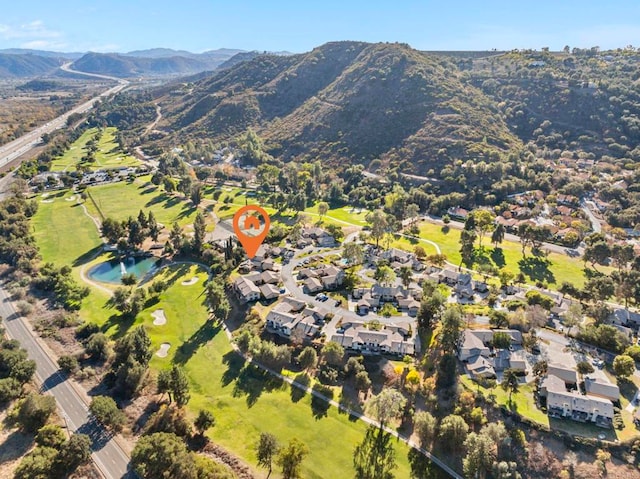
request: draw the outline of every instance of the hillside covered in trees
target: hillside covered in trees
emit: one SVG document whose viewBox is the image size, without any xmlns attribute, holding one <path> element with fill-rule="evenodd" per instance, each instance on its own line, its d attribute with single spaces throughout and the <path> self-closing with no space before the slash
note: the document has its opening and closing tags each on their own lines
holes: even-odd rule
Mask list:
<svg viewBox="0 0 640 479">
<path fill-rule="evenodd" d="M 305 54 L 286 56 L 262 55 L 195 82 L 185 95 L 176 90 L 161 101 L 165 119 L 163 126 L 175 132 L 175 138 L 203 136 L 226 139 L 253 127 L 263 137 L 268 152 L 285 160 L 320 158 L 330 163 L 343 164 L 345 159 L 367 165 L 376 158 L 388 163 L 404 162 L 404 169 L 419 173 L 449 162 L 451 158 L 469 158 L 481 155 L 495 158 L 521 145 L 502 119 L 497 104 L 470 83 L 464 83 L 462 73 L 448 58 L 422 53 L 402 44 L 372 44 L 352 42 L 328 43 Z"/>
</svg>

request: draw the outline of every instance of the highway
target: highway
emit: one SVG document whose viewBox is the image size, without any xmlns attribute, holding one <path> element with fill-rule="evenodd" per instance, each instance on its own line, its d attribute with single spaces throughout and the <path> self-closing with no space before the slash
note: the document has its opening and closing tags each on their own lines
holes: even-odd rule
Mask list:
<svg viewBox="0 0 640 479">
<path fill-rule="evenodd" d="M 128 455 L 110 434 L 99 424 L 92 417 L 88 411 L 88 395 L 78 384 L 66 379 L 59 371 L 51 353 L 40 341 L 23 318 L 17 314 L 5 290 L 0 287 L 0 316 L 4 319 L 3 324 L 9 337 L 18 340 L 27 351 L 30 358 L 36 361 L 36 379 L 42 391 L 54 396 L 65 424 L 70 431 L 85 433 L 92 438 L 92 458 L 98 469 L 106 479 L 133 478 L 137 476 L 128 469 L 130 461 Z M 96 100 L 119 92 L 128 85 L 127 81 L 101 75 L 87 74 L 85 75 L 116 81 L 117 85 L 77 107 L 6 145 L 0 147 L 0 167 L 4 166 L 40 144 L 43 134 L 65 126 L 68 116 L 74 113 L 83 113 L 92 108 L 93 104 Z M 73 71 L 67 64 L 61 67 L 64 71 L 80 74 L 85 73 Z M 1 180 L 5 189 L 11 174 Z"/>
<path fill-rule="evenodd" d="M 61 70 L 71 73 L 83 75 L 107 80 L 116 81 L 117 85 L 111 88 L 56 118 L 16 139 L 0 147 L 0 169 L 41 143 L 41 138 L 43 134 L 48 133 L 65 126 L 69 116 L 76 113 L 84 113 L 91 109 L 96 100 L 112 95 L 124 89 L 129 85 L 128 81 L 109 76 L 86 73 L 73 70 L 70 67 L 70 63 L 61 66 Z"/>
<path fill-rule="evenodd" d="M 53 395 L 56 399 L 59 409 L 67 427 L 73 432 L 81 432 L 90 436 L 93 443 L 92 447 L 93 451 L 92 458 L 100 471 L 106 479 L 119 479 L 125 477 L 134 477 L 128 470 L 129 458 L 123 450 L 101 425 L 94 420 L 89 413 L 85 394 L 81 393 L 79 385 L 74 385 L 61 374 L 57 366 L 51 358 L 49 353 L 40 343 L 22 317 L 17 314 L 4 289 L 0 289 L 0 315 L 4 319 L 3 324 L 9 336 L 19 341 L 22 347 L 26 349 L 30 358 L 36 361 L 37 366 L 36 373 L 37 382 L 41 385 L 41 391 Z"/>
</svg>

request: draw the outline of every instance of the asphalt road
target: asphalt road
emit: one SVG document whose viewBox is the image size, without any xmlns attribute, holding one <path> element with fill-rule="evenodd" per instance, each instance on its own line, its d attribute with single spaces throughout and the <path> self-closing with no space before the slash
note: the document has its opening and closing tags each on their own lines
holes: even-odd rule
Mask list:
<svg viewBox="0 0 640 479">
<path fill-rule="evenodd" d="M 74 113 L 83 113 L 91 109 L 95 101 L 110 95 L 117 93 L 129 85 L 128 81 L 112 77 L 81 72 L 70 69 L 69 63 L 62 66 L 61 69 L 67 72 L 119 82 L 118 84 L 95 97 L 39 127 L 0 147 L 0 168 L 15 160 L 26 153 L 33 148 L 41 143 L 41 138 L 43 134 L 50 133 L 55 130 L 66 126 L 67 118 Z"/>
<path fill-rule="evenodd" d="M 73 432 L 81 432 L 90 436 L 92 440 L 93 460 L 106 479 L 134 478 L 133 474 L 128 472 L 129 457 L 106 430 L 94 420 L 88 411 L 88 405 L 74 385 L 61 374 L 57 366 L 35 337 L 33 333 L 25 323 L 24 319 L 17 314 L 4 289 L 0 289 L 0 315 L 4 319 L 3 324 L 10 338 L 18 340 L 23 348 L 27 350 L 29 357 L 36 361 L 36 378 L 41 387 L 41 391 L 53 395 L 57 401 L 60 412 L 69 430 Z"/>
<path fill-rule="evenodd" d="M 135 478 L 135 474 L 129 471 L 129 456 L 115 440 L 88 412 L 88 401 L 86 393 L 77 384 L 73 384 L 60 373 L 50 354 L 39 342 L 36 335 L 16 312 L 4 289 L 0 288 L 0 316 L 5 319 L 3 323 L 9 337 L 18 340 L 27 351 L 30 358 L 36 361 L 36 378 L 41 387 L 41 391 L 53 395 L 57 401 L 58 407 L 67 427 L 73 432 L 79 432 L 89 435 L 92 440 L 92 458 L 105 479 Z M 117 93 L 128 85 L 127 81 L 101 75 L 87 74 L 85 75 L 116 81 L 117 85 L 77 107 L 6 145 L 0 147 L 0 168 L 13 161 L 39 144 L 43 134 L 65 126 L 68 116 L 74 113 L 83 113 L 91 109 L 95 101 L 103 97 Z M 6 189 L 12 175 L 8 175 L 0 181 L 0 188 Z M 61 68 L 69 72 L 85 74 L 71 70 L 68 63 Z"/>
</svg>

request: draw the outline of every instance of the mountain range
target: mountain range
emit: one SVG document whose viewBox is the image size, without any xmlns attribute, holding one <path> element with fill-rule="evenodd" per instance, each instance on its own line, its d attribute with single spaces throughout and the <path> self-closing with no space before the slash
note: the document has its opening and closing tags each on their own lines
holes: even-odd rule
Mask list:
<svg viewBox="0 0 640 479">
<path fill-rule="evenodd" d="M 262 137 L 269 152 L 283 159 L 310 160 L 320 158 L 327 163 L 342 165 L 358 162 L 366 165 L 376 158 L 385 163 L 402 163 L 406 172 L 427 173 L 429 169 L 447 164 L 451 157 L 462 158 L 502 154 L 522 146 L 521 142 L 509 129 L 503 120 L 496 103 L 478 88 L 463 80 L 463 73 L 449 58 L 417 51 L 404 44 L 390 43 L 332 42 L 303 54 L 286 56 L 260 55 L 194 81 L 186 91 L 158 89 L 158 100 L 163 110 L 162 126 L 170 133 L 166 142 L 182 142 L 186 137 L 228 140 L 252 127 Z"/>
<path fill-rule="evenodd" d="M 237 49 L 221 49 L 206 51 L 202 53 L 192 53 L 187 51 L 162 48 L 153 49 L 133 51 L 126 53 L 103 53 L 55 52 L 39 50 L 19 49 L 8 49 L 0 50 L 0 78 L 7 77 L 27 77 L 54 74 L 59 65 L 68 61 L 73 61 L 74 67 L 81 71 L 124 77 L 131 77 L 143 75 L 191 74 L 214 69 L 237 54 L 245 52 Z"/>
</svg>

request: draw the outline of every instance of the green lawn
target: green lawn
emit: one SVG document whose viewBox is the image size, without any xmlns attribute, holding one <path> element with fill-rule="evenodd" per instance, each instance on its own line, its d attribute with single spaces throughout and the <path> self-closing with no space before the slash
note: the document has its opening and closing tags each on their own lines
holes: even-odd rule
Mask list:
<svg viewBox="0 0 640 479">
<path fill-rule="evenodd" d="M 172 223 L 177 221 L 180 225 L 191 224 L 195 216 L 196 210 L 189 202 L 178 196 L 167 195 L 161 188 L 150 183 L 150 176 L 141 176 L 134 183 L 120 182 L 90 187 L 89 192 L 105 217 L 110 217 L 120 220 L 124 220 L 131 216 L 136 218 L 140 210 L 153 211 L 157 221 L 166 227 L 171 228 Z M 87 206 L 95 216 L 100 217 L 91 202 L 87 200 Z"/>
<path fill-rule="evenodd" d="M 490 239 L 484 239 L 484 252 L 480 255 L 474 269 L 478 263 L 487 263 L 499 268 L 503 268 L 517 274 L 522 270 L 528 282 L 533 284 L 539 281 L 546 281 L 551 289 L 557 288 L 565 281 L 571 282 L 579 288 L 585 283 L 584 262 L 579 258 L 572 258 L 563 254 L 551 253 L 545 258 L 533 257 L 527 247 L 527 258 L 523 261 L 521 244 L 517 242 L 504 241 L 497 250 L 490 244 Z M 443 231 L 443 226 L 427 222 L 420 222 L 420 237 L 437 243 L 450 262 L 457 264 L 461 261 L 459 250 L 460 230 L 452 228 Z M 406 249 L 413 249 L 417 243 L 412 242 L 404 238 L 399 238 L 393 245 Z M 433 246 L 421 242 L 419 244 L 424 247 L 428 255 L 436 252 Z"/>
<path fill-rule="evenodd" d="M 109 127 L 104 129 L 98 145 L 98 149 L 95 154 L 95 162 L 88 165 L 91 170 L 133 166 L 140 165 L 139 160 L 123 152 L 119 147 L 115 140 L 115 135 L 118 129 L 114 127 Z M 87 142 L 97 134 L 99 128 L 92 128 L 85 131 L 71 146 L 62 156 L 54 159 L 51 166 L 51 171 L 75 171 L 76 167 L 83 157 L 87 152 L 86 147 Z"/>
<path fill-rule="evenodd" d="M 521 385 L 518 392 L 512 394 L 511 401 L 509 404 L 509 393 L 503 390 L 499 385 L 491 390 L 478 385 L 465 374 L 460 376 L 461 383 L 468 389 L 475 392 L 480 391 L 486 398 L 491 394 L 495 394 L 496 398 L 496 404 L 505 406 L 509 409 L 540 424 L 547 426 L 549 425 L 549 419 L 547 415 L 536 406 L 533 394 L 533 384 Z"/>
<path fill-rule="evenodd" d="M 154 369 L 169 367 L 173 361 L 183 364 L 191 381 L 192 395 L 188 410 L 194 416 L 201 407 L 209 409 L 216 415 L 216 425 L 211 434 L 212 438 L 251 464 L 255 464 L 254 445 L 262 431 L 273 432 L 283 444 L 295 436 L 308 445 L 311 452 L 304 462 L 303 478 L 352 477 L 352 450 L 363 437 L 366 427 L 363 422 L 354 420 L 332 408 L 321 407 L 316 401 L 294 394 L 288 385 L 245 367 L 243 361 L 233 352 L 225 334 L 208 321 L 202 295 L 206 274 L 195 267 L 179 265 L 162 270 L 162 275 L 171 282 L 171 287 L 161 295 L 159 302 L 148 306 L 138 317 L 135 324 L 143 324 L 148 330 L 155 352 L 163 341 L 171 343 L 168 358 L 153 357 L 151 365 Z M 44 259 L 59 264 L 75 264 L 74 273 L 78 280 L 80 264 L 98 262 L 108 258 L 104 254 L 92 260 L 85 254 L 100 246 L 100 241 L 93 223 L 73 202 L 63 199 L 72 195 L 68 192 L 53 196 L 53 203 L 43 203 L 33 220 L 35 234 Z M 103 326 L 104 330 L 115 336 L 125 333 L 132 325 L 121 320 L 115 311 L 106 307 L 108 294 L 93 287 L 90 297 L 84 301 L 80 316 Z M 396 477 L 409 477 L 408 449 L 402 442 L 396 442 L 397 463 Z M 157 309 L 164 309 L 168 324 L 154 327 L 151 313 Z M 194 286 L 184 286 L 180 283 L 195 276 L 200 278 Z M 281 477 L 274 471 L 273 478 Z"/>
<path fill-rule="evenodd" d="M 288 385 L 245 366 L 241 358 L 234 353 L 224 332 L 207 320 L 207 313 L 203 303 L 203 289 L 206 273 L 197 267 L 180 265 L 163 270 L 161 274 L 172 282 L 172 286 L 160 296 L 160 301 L 144 310 L 139 316 L 135 324 L 144 324 L 151 338 L 154 351 L 164 342 L 172 343 L 167 358 L 152 357 L 152 368 L 169 368 L 173 362 L 183 365 L 191 381 L 191 400 L 188 406 L 194 416 L 199 409 L 205 408 L 212 411 L 216 418 L 216 425 L 210 434 L 213 440 L 234 452 L 251 464 L 256 464 L 253 447 L 262 431 L 271 432 L 284 444 L 294 436 L 306 443 L 311 452 L 304 463 L 303 478 L 352 477 L 352 450 L 362 438 L 366 425 L 360 421 L 353 421 L 333 408 L 318 408 L 308 397 L 295 396 Z M 396 443 L 398 467 L 396 477 L 409 477 L 408 449 L 403 443 Z M 154 327 L 151 313 L 158 309 L 164 309 L 168 324 Z M 180 282 L 198 275 L 199 280 L 194 286 L 183 286 Z M 116 322 L 115 328 L 123 327 Z"/>
</svg>

